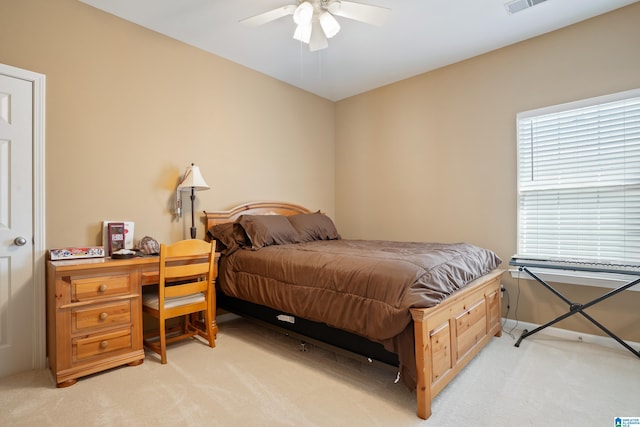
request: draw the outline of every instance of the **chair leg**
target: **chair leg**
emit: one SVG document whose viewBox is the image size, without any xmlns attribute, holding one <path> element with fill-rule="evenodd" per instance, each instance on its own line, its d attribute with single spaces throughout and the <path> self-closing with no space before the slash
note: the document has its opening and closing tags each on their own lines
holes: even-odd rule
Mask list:
<svg viewBox="0 0 640 427">
<path fill-rule="evenodd" d="M 166 349 L 166 319 L 160 317 L 159 322 L 159 334 L 160 346 L 161 364 L 167 364 Z"/>
<path fill-rule="evenodd" d="M 213 329 L 212 325 L 213 321 L 213 318 L 211 310 L 206 310 L 205 315 L 205 319 L 207 336 L 210 348 L 214 348 L 215 346 L 215 338 L 213 334 Z"/>
<path fill-rule="evenodd" d="M 187 314 L 183 316 L 183 334 L 187 334 L 191 329 L 192 328 L 191 321 L 191 314 Z"/>
</svg>

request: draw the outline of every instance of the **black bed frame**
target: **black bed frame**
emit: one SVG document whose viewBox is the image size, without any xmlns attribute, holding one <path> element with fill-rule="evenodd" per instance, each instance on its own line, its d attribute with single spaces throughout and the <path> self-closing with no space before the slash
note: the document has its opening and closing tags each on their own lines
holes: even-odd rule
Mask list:
<svg viewBox="0 0 640 427">
<path fill-rule="evenodd" d="M 217 292 L 217 308 L 221 309 L 259 323 L 272 329 L 300 340 L 302 345 L 309 343 L 345 356 L 357 360 L 389 370 L 398 371 L 399 361 L 397 354 L 387 351 L 382 344 L 370 341 L 361 336 L 331 327 L 323 323 L 312 321 L 264 306 L 227 296 L 221 292 Z"/>
</svg>

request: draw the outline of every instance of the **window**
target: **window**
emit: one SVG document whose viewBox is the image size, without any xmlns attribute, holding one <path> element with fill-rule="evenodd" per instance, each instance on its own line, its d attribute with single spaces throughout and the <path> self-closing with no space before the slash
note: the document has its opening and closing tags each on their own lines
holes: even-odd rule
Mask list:
<svg viewBox="0 0 640 427">
<path fill-rule="evenodd" d="M 518 255 L 522 257 L 624 264 L 640 263 L 640 89 L 522 113 L 517 115 L 518 152 Z"/>
</svg>

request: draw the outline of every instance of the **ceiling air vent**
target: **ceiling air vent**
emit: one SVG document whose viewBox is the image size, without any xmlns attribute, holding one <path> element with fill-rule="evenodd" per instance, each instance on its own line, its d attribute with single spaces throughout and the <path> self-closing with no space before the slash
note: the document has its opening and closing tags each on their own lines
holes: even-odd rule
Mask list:
<svg viewBox="0 0 640 427">
<path fill-rule="evenodd" d="M 505 3 L 505 8 L 509 14 L 513 14 L 541 3 L 548 0 L 514 0 L 509 2 Z"/>
</svg>

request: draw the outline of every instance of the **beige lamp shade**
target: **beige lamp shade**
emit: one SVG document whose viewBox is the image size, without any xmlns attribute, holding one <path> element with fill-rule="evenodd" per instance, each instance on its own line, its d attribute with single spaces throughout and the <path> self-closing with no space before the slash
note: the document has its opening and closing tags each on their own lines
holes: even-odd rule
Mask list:
<svg viewBox="0 0 640 427">
<path fill-rule="evenodd" d="M 200 171 L 199 167 L 192 163 L 186 170 L 181 182 L 178 186 L 178 190 L 183 191 L 190 190 L 192 189 L 196 191 L 206 190 L 211 189 L 205 181 Z"/>
</svg>

